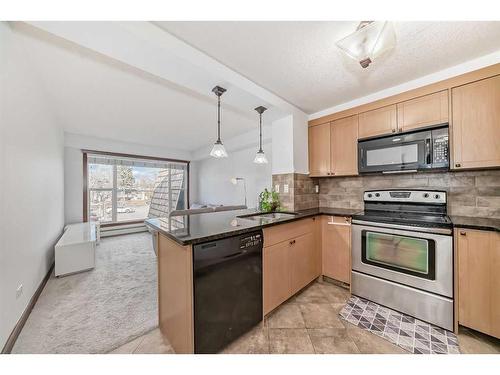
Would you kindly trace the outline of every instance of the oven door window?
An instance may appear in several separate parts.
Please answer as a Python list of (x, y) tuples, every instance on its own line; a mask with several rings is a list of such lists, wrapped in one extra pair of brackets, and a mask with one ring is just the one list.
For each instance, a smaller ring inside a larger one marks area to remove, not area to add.
[(362, 262), (367, 264), (411, 275), (426, 279), (435, 280), (435, 240), (409, 236), (398, 235), (362, 230)]

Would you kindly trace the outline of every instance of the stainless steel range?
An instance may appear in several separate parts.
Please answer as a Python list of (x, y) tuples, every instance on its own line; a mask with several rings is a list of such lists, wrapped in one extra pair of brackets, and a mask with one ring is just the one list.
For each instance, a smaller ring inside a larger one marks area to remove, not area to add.
[(449, 330), (453, 330), (453, 255), (452, 224), (447, 215), (446, 206), (446, 192), (440, 191), (412, 190), (379, 190), (364, 192), (364, 212), (354, 215), (352, 222), (352, 264), (351, 287), (352, 293)]

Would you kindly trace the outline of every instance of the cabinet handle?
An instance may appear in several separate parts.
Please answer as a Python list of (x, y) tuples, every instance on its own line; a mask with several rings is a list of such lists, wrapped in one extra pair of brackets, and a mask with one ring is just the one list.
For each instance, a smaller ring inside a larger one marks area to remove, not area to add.
[(294, 245), (296, 241), (297, 240), (293, 240), (289, 242), (290, 245)]
[(461, 167), (461, 164), (460, 163), (456, 163), (455, 166), (456, 167)]
[(466, 232), (464, 231), (460, 231), (460, 235), (465, 236), (466, 236)]

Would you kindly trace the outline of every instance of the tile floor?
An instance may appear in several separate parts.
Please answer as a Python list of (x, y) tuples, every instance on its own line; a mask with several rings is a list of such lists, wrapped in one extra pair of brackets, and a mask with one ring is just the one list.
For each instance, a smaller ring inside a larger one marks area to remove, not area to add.
[[(381, 338), (340, 319), (338, 313), (349, 297), (349, 291), (343, 288), (326, 281), (316, 281), (267, 316), (262, 323), (227, 347), (222, 353), (260, 354), (289, 353), (314, 353), (347, 354), (367, 353), (374, 354), (402, 354), (409, 353)], [(118, 348), (111, 352), (121, 354), (174, 353), (167, 340), (162, 337), (158, 328)], [(462, 353), (500, 353), (500, 340), (479, 333), (465, 328), (461, 328), (458, 337)]]

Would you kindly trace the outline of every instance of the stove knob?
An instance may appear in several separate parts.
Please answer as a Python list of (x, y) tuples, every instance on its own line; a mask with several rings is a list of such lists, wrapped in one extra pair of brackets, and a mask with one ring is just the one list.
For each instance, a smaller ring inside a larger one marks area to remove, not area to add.
[(375, 197), (380, 197), (380, 195), (381, 194), (377, 193), (376, 192)]
[(372, 196), (372, 194), (370, 192), (367, 196), (369, 197), (367, 198), (371, 198)]
[(429, 196), (429, 194), (427, 193), (425, 193), (423, 194), (424, 198), (428, 198)]
[(441, 195), (438, 194), (434, 195), (435, 200), (436, 199), (439, 199), (441, 197), (439, 196)]

